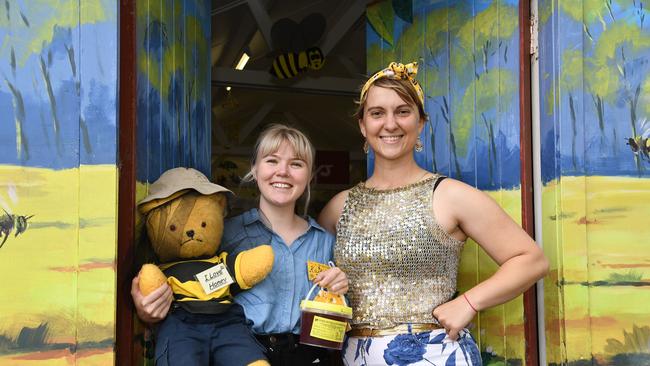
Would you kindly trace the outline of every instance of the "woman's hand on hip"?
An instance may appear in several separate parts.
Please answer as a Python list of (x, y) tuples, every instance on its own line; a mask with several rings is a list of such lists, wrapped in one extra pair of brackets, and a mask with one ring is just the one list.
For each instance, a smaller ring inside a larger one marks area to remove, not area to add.
[(475, 311), (462, 296), (456, 298), (435, 308), (432, 313), (433, 316), (446, 331), (450, 339), (457, 340), (459, 335), (459, 332), (467, 326), (477, 313)]
[(347, 276), (341, 269), (337, 267), (333, 267), (324, 271), (320, 273), (315, 277), (313, 282), (335, 294), (340, 295), (347, 293), (349, 284)]
[(132, 281), (131, 294), (136, 310), (138, 316), (142, 321), (150, 324), (159, 322), (165, 318), (170, 308), (173, 298), (171, 287), (166, 282), (161, 286), (145, 297), (140, 291), (139, 286), (139, 278), (137, 275)]

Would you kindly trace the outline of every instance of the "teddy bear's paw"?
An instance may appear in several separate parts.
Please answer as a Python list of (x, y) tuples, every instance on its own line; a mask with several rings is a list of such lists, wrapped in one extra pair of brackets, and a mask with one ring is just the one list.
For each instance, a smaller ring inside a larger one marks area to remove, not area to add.
[(274, 254), (271, 245), (261, 245), (252, 249), (241, 252), (238, 256), (235, 263), (237, 280), (242, 289), (247, 289), (262, 281), (272, 270), (274, 258)]
[(270, 366), (270, 364), (265, 360), (258, 360), (246, 365), (249, 366)]
[(157, 266), (153, 264), (144, 264), (141, 269), (139, 275), (139, 288), (141, 293), (146, 296), (167, 282), (167, 278)]

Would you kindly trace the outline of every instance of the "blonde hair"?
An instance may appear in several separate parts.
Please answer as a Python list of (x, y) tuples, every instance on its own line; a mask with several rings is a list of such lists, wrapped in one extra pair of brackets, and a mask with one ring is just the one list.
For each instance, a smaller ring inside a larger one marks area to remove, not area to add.
[(305, 162), (310, 175), (305, 190), (300, 198), (305, 200), (304, 211), (306, 217), (310, 198), (310, 184), (315, 157), (315, 150), (312, 144), (306, 135), (297, 129), (281, 124), (275, 123), (268, 126), (259, 136), (256, 142), (251, 160), (251, 169), (242, 179), (243, 182), (250, 182), (255, 181), (253, 170), (259, 158), (272, 154), (278, 151), (283, 143), (286, 142), (291, 146), (295, 153), (297, 158)]
[[(370, 88), (374, 86), (394, 90), (403, 101), (410, 105), (417, 107), (421, 119), (425, 121), (429, 118), (424, 110), (424, 106), (415, 88), (409, 80), (386, 77), (382, 77), (373, 82)], [(368, 92), (363, 95), (362, 99), (356, 102), (358, 106), (356, 111), (354, 117), (359, 120), (363, 119), (365, 106), (369, 92)]]

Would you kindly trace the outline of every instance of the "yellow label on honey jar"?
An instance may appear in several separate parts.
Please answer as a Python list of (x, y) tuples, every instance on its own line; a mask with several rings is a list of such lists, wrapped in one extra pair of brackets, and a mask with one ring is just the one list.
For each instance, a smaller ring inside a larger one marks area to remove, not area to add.
[(338, 321), (318, 316), (314, 316), (310, 334), (311, 337), (322, 339), (334, 342), (343, 342), (344, 336), (346, 329), (347, 322)]

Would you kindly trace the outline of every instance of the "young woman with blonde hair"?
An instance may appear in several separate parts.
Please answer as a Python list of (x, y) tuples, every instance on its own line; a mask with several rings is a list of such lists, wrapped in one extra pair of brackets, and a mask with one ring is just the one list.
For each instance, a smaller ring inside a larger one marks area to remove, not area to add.
[[(259, 206), (240, 215), (227, 219), (225, 223), (221, 249), (232, 254), (263, 244), (271, 244), (275, 257), (272, 272), (261, 282), (249, 290), (239, 293), (234, 301), (242, 306), (246, 316), (252, 323), (252, 330), (261, 344), (266, 347), (266, 355), (273, 366), (309, 365), (313, 363), (326, 364), (329, 358), (327, 349), (298, 344), (300, 325), (300, 301), (304, 299), (312, 285), (307, 276), (307, 260), (325, 263), (332, 260), (334, 237), (326, 231), (313, 219), (306, 216), (315, 154), (313, 146), (304, 134), (296, 129), (276, 123), (266, 128), (258, 138), (252, 159), (250, 171), (243, 180), (255, 181), (260, 193)], [(146, 322), (157, 322), (165, 317), (169, 308), (164, 287), (144, 298), (138, 293), (136, 276), (132, 293), (138, 314)], [(320, 273), (313, 281), (337, 295), (347, 293), (348, 283), (345, 273), (336, 267)], [(296, 213), (298, 200), (305, 200), (300, 214)]]

